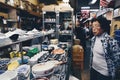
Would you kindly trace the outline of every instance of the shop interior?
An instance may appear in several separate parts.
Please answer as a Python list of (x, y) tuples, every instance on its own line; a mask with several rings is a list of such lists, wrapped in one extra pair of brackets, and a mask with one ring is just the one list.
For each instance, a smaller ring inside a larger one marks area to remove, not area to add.
[[(84, 24), (84, 28), (89, 31), (91, 24), (90, 26), (90, 21), (91, 19), (99, 16), (103, 16), (107, 18), (108, 21), (109, 19), (110, 25), (110, 30), (109, 32), (110, 36), (114, 37), (119, 43), (120, 41), (120, 0), (0, 0), (0, 79), (5, 80), (89, 80), (89, 63), (90, 41), (91, 35), (90, 35), (86, 33), (85, 42), (86, 40), (86, 49), (84, 49), (84, 46), (80, 45), (83, 41), (81, 41), (74, 36), (74, 29), (76, 26), (76, 22), (81, 20)], [(79, 46), (80, 51), (76, 51)]]

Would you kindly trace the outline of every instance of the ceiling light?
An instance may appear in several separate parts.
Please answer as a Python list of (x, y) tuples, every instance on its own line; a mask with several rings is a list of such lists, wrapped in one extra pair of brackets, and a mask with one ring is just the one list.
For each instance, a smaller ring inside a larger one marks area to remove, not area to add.
[(63, 0), (64, 3), (68, 3), (70, 1), (68, 0)]
[(95, 4), (97, 0), (93, 0), (88, 4)]
[(90, 9), (90, 7), (88, 6), (84, 6), (86, 7), (81, 7), (81, 9), (84, 9), (82, 10), (86, 9)]

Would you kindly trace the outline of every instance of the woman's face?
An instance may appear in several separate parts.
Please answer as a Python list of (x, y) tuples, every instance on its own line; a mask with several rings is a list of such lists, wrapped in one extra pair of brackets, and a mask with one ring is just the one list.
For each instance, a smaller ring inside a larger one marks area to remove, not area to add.
[(103, 31), (100, 26), (100, 23), (98, 21), (94, 21), (92, 24), (92, 30), (94, 35), (96, 36), (100, 36), (103, 32)]

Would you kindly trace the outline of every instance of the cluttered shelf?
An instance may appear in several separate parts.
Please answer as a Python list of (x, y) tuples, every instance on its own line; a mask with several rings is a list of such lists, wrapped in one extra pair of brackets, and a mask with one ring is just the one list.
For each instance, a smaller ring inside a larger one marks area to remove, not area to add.
[[(3, 38), (3, 39), (2, 38), (0, 39), (1, 43), (0, 43), (0, 48), (5, 47), (5, 46), (13, 45), (13, 44), (21, 43), (21, 42), (27, 41), (32, 39), (34, 39), (39, 37), (43, 37), (47, 35), (53, 34), (54, 32), (46, 32), (46, 33), (40, 33), (39, 31), (38, 33), (35, 34), (35, 33), (33, 34), (31, 33), (31, 35), (29, 35), (30, 33), (29, 34), (27, 32), (26, 35), (22, 35), (22, 36), (16, 35), (16, 34), (11, 35), (9, 38)], [(4, 39), (4, 42), (3, 42)], [(10, 34), (9, 34), (10, 35)], [(10, 39), (9, 39), (10, 38)]]
[[(56, 80), (68, 80), (69, 78), (69, 65), (70, 65), (69, 63), (70, 59), (69, 61), (69, 56), (67, 55), (69, 55), (68, 51), (69, 53), (70, 44), (66, 42), (65, 43), (61, 43), (54, 45), (50, 44), (52, 45), (45, 46), (47, 45), (42, 45), (42, 51), (39, 52), (35, 50), (34, 51), (30, 50), (27, 52), (30, 54), (35, 53), (34, 55), (30, 56), (30, 58), (26, 58), (24, 54), (23, 59), (23, 61), (27, 63), (25, 64), (18, 64), (20, 65), (13, 68), (12, 65), (15, 63), (17, 64), (17, 62), (12, 62), (14, 63), (10, 62), (7, 68), (12, 70), (10, 71), (8, 70), (1, 74), (0, 77), (1, 78), (6, 76), (6, 74), (13, 73), (15, 74), (16, 73), (16, 75), (7, 75), (8, 78), (11, 79), (14, 77), (14, 78), (18, 78), (17, 77), (21, 80), (21, 79), (23, 80), (27, 78), (28, 79), (35, 80), (36, 78), (38, 79), (45, 78), (51, 80), (55, 79)], [(15, 70), (12, 69), (18, 69), (16, 70), (18, 72), (14, 72)], [(20, 58), (14, 58), (17, 60)], [(15, 59), (13, 58), (10, 60), (14, 60)], [(21, 62), (20, 59), (19, 62)], [(8, 77), (11, 76), (13, 77)], [(25, 60), (27, 59), (27, 61)], [(24, 68), (24, 72), (23, 70)], [(57, 48), (58, 47), (60, 48)]]
[(0, 2), (0, 7), (4, 9), (9, 9), (7, 10), (12, 9), (18, 9), (16, 7), (6, 4), (2, 2)]
[(0, 3), (0, 8), (1, 8), (0, 12), (6, 12), (6, 13), (10, 11), (8, 10), (12, 10), (12, 9), (25, 12), (29, 14), (30, 15), (36, 16), (37, 17), (41, 17), (42, 14), (40, 12), (36, 12), (28, 9), (23, 9), (19, 7), (14, 6), (1, 2)]

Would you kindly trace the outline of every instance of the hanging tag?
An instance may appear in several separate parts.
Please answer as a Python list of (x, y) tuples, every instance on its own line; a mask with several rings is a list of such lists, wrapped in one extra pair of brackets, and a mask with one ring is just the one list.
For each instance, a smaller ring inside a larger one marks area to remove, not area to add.
[(7, 24), (7, 22), (4, 18), (3, 20), (3, 24)]

